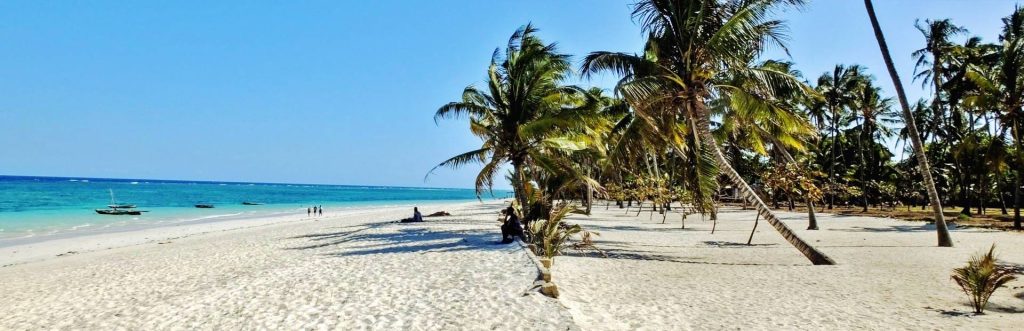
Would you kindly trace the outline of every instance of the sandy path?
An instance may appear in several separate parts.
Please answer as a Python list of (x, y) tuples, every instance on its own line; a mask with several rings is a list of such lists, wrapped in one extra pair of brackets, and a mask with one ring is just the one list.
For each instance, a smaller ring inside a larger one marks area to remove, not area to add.
[(408, 215), (408, 208), (386, 208), (367, 213), (198, 235), (177, 239), (165, 244), (154, 243), (80, 254), (0, 268), (0, 329), (324, 329), (493, 330), (562, 330), (574, 328), (570, 316), (558, 302), (529, 290), (537, 272), (523, 251), (515, 245), (494, 245), (499, 238), (494, 221), (499, 205), (472, 203), (437, 207), (457, 216), (429, 219), (428, 223), (415, 225), (386, 223)]
[(711, 221), (703, 222), (694, 214), (687, 221), (687, 230), (679, 229), (679, 215), (669, 217), (670, 224), (662, 224), (657, 213), (652, 221), (646, 211), (638, 217), (613, 208), (606, 212), (602, 204), (592, 217), (574, 216), (570, 219), (600, 233), (597, 244), (608, 251), (610, 258), (567, 256), (555, 258), (554, 279), (562, 291), (561, 301), (567, 305), (580, 327), (586, 330), (795, 329), (1015, 329), (1024, 325), (1024, 280), (1015, 280), (991, 298), (989, 314), (974, 317), (961, 291), (949, 278), (950, 270), (963, 264), (970, 255), (996, 243), (1000, 259), (1018, 265), (1024, 264), (1024, 234), (974, 229), (953, 230), (956, 248), (935, 248), (934, 228), (922, 224), (876, 218), (820, 216), (821, 231), (806, 231), (805, 214), (780, 213), (799, 234), (836, 260), (837, 266), (813, 266), (762, 220), (752, 246), (745, 246), (754, 218), (753, 211), (723, 210), (715, 235), (710, 234)]

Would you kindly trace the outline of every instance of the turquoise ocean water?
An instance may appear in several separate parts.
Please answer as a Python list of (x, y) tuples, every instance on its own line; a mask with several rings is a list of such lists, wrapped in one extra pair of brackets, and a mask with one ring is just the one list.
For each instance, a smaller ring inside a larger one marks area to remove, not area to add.
[[(45, 236), (82, 234), (152, 226), (287, 213), (305, 213), (305, 209), (312, 205), (322, 205), (328, 212), (355, 207), (368, 206), (418, 204), (436, 202), (473, 201), (477, 199), (472, 189), (418, 188), (328, 185), (220, 182), (130, 179), (0, 176), (0, 243), (20, 241), (30, 238), (41, 239)], [(96, 214), (93, 209), (104, 209), (111, 201), (109, 190), (113, 192), (118, 203), (138, 205), (138, 210), (149, 211), (139, 216), (117, 216)], [(485, 196), (483, 200), (506, 197), (509, 192), (496, 190), (493, 196)], [(199, 203), (214, 204), (215, 208), (202, 210), (193, 206)], [(256, 206), (241, 205), (243, 201), (262, 203)]]

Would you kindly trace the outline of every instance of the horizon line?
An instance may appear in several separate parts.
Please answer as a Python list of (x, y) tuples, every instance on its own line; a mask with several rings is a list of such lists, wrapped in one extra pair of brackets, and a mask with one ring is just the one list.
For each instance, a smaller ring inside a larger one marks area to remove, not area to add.
[[(268, 182), (246, 181), (229, 181), (207, 180), (177, 179), (136, 178), (95, 177), (81, 176), (57, 176), (35, 175), (14, 175), (0, 174), (0, 178), (6, 177), (19, 178), (44, 178), (67, 179), (109, 180), (128, 181), (148, 181), (171, 182), (186, 182), (228, 184), (259, 184), (284, 185), (332, 186), (363, 187), (396, 188), (421, 189), (441, 189), (464, 190), (476, 190), (472, 188), (444, 187), (416, 186), (369, 185), (353, 184), (327, 184), (305, 183)], [(491, 191), (498, 191), (503, 190), (510, 191), (512, 188), (495, 188)]]

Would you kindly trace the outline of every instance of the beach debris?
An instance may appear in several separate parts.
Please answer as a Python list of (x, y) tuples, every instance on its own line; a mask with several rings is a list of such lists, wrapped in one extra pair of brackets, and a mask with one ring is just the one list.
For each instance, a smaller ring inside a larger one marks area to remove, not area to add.
[(552, 298), (558, 298), (559, 294), (557, 286), (553, 283), (547, 282), (541, 288), (541, 293)]
[(544, 268), (539, 271), (540, 275), (540, 278), (546, 282), (546, 283), (550, 283), (552, 278), (552, 275), (549, 268)]
[(77, 254), (79, 252), (75, 251), (67, 251), (69, 252), (59, 254), (55, 256), (59, 257), (71, 255)]

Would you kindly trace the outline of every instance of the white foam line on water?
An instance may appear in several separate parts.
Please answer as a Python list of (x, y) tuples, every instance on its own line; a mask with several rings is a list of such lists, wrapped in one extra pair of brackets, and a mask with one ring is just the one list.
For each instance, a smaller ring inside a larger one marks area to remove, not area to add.
[(72, 231), (82, 228), (93, 226), (94, 225), (90, 223), (86, 223), (84, 224), (83, 224), (71, 227), (69, 230)]
[(236, 216), (244, 214), (244, 212), (236, 212), (238, 213), (223, 214), (211, 215), (194, 218), (183, 218), (160, 221), (155, 222), (157, 223), (166, 223), (173, 224), (189, 222), (199, 221), (217, 218)]

